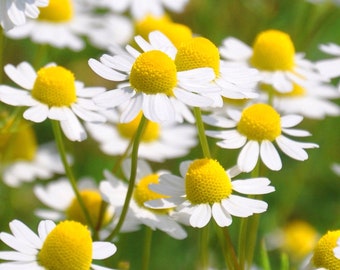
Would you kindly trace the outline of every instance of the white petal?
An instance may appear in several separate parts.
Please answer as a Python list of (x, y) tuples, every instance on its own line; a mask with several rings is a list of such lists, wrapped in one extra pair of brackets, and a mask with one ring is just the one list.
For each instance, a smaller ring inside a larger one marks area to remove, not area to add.
[(302, 161), (303, 161), (309, 158), (307, 153), (299, 143), (285, 137), (281, 135), (276, 140), (277, 143), (281, 150), (287, 155), (294, 159)]
[(238, 165), (241, 171), (246, 172), (248, 172), (252, 171), (255, 167), (258, 160), (260, 150), (259, 147), (259, 143), (256, 141), (248, 141), (248, 142), (242, 149), (238, 157), (237, 162)]
[(193, 212), (190, 218), (190, 225), (193, 227), (201, 228), (207, 225), (211, 218), (211, 208), (209, 204), (198, 204), (200, 205), (193, 206)]
[(211, 99), (207, 97), (193, 93), (190, 92), (179, 88), (176, 88), (174, 92), (175, 97), (177, 98), (182, 102), (190, 106), (197, 107), (208, 107), (212, 105), (214, 101)]
[(261, 159), (266, 166), (270, 169), (274, 171), (277, 171), (281, 169), (282, 168), (282, 164), (280, 156), (278, 152), (274, 146), (270, 141), (266, 140), (264, 141), (262, 141), (260, 145), (260, 155)]
[(92, 111), (82, 107), (77, 104), (73, 104), (72, 107), (72, 109), (77, 116), (83, 120), (88, 122), (97, 123), (101, 123), (106, 121), (106, 119), (104, 116), (97, 112)]
[(42, 244), (42, 242), (40, 238), (29, 228), (23, 223), (21, 221), (17, 220), (12, 220), (9, 225), (12, 232), (14, 236), (20, 239), (24, 239), (28, 243), (30, 243), (32, 247), (36, 248), (40, 248)]
[(127, 101), (135, 95), (135, 93), (131, 88), (127, 87), (128, 88), (120, 88), (112, 90), (110, 90), (99, 95), (93, 98), (93, 101), (99, 106), (101, 106), (105, 108), (113, 108), (117, 106), (122, 104)]
[(85, 129), (83, 127), (78, 119), (73, 113), (69, 113), (68, 117), (67, 115), (67, 120), (61, 121), (60, 122), (61, 127), (65, 135), (69, 140), (74, 141), (82, 141), (86, 139), (87, 137)]
[(115, 253), (117, 249), (115, 245), (112, 243), (108, 242), (104, 242), (96, 241), (98, 242), (93, 242), (92, 247), (93, 245), (92, 252), (93, 250), (92, 257), (94, 259), (103, 259), (107, 258), (111, 256)]
[(105, 79), (113, 81), (123, 81), (127, 79), (128, 77), (127, 75), (116, 71), (106, 66), (97, 60), (93, 59), (90, 59), (88, 62), (89, 65), (96, 74), (97, 72), (97, 74)]
[(47, 118), (49, 111), (49, 109), (47, 105), (43, 105), (41, 104), (36, 106), (28, 108), (24, 113), (23, 116), (25, 119), (38, 123), (43, 122)]
[(284, 128), (288, 128), (293, 127), (299, 124), (303, 119), (303, 117), (299, 115), (286, 115), (281, 117), (281, 126)]
[(3, 232), (1, 233), (0, 234), (0, 239), (8, 246), (17, 251), (26, 255), (29, 255), (34, 256), (38, 253), (37, 248), (33, 248), (32, 246), (27, 245), (26, 241), (24, 241), (19, 238), (17, 238), (10, 234)]
[(222, 207), (220, 203), (214, 203), (212, 207), (212, 215), (217, 224), (221, 227), (229, 226), (232, 222), (232, 218), (228, 212)]
[(56, 226), (54, 222), (50, 220), (44, 220), (40, 222), (38, 228), (38, 232), (39, 236), (42, 240), (43, 241), (45, 240), (47, 236), (55, 227)]
[(22, 262), (35, 260), (36, 259), (36, 255), (30, 255), (19, 252), (11, 251), (0, 251), (0, 259), (7, 260)]
[(309, 136), (312, 134), (309, 132), (304, 130), (296, 129), (284, 129), (283, 127), (282, 132), (284, 133), (291, 136), (300, 137), (304, 137)]
[(248, 45), (237, 39), (233, 37), (228, 37), (222, 41), (222, 45), (219, 49), (221, 56), (225, 58), (226, 59), (228, 59), (236, 61), (246, 61), (250, 58), (252, 54), (252, 50)]
[(274, 187), (270, 186), (270, 182), (268, 178), (251, 178), (253, 179), (237, 180), (232, 181), (232, 189), (236, 191), (243, 194), (256, 195), (261, 194), (265, 194), (275, 191)]

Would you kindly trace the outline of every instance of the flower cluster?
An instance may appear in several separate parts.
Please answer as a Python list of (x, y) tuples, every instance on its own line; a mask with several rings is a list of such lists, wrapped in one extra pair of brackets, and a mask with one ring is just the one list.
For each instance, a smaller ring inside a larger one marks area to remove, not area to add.
[[(273, 268), (287, 270), (290, 262), (293, 268), (337, 270), (340, 266), (340, 231), (330, 231), (318, 241), (319, 236), (312, 226), (301, 220), (292, 220), (295, 197), (279, 207), (282, 184), (274, 179), (279, 175), (285, 177), (298, 160), (310, 165), (309, 154), (320, 150), (322, 143), (310, 138), (314, 122), (339, 117), (340, 108), (336, 101), (340, 96), (336, 85), (340, 74), (340, 47), (334, 43), (319, 44), (320, 50), (336, 58), (312, 60), (298, 50), (292, 34), (271, 26), (254, 34), (252, 46), (235, 37), (223, 35), (219, 43), (196, 31), (193, 25), (176, 22), (173, 18), (188, 14), (197, 1), (181, 0), (0, 0), (0, 149), (1, 189), (8, 191), (3, 204), (25, 204), (25, 198), (10, 199), (11, 194), (26, 194), (35, 203), (27, 203), (26, 209), (33, 207), (34, 219), (39, 219), (37, 234), (9, 211), (0, 216), (1, 220), (9, 219), (10, 234), (1, 227), (0, 240), (14, 251), (0, 251), (0, 269), (54, 269), (59, 270), (160, 269), (151, 259), (153, 230), (158, 241), (184, 241), (191, 256), (198, 245), (197, 261), (184, 262), (180, 269), (251, 269), (270, 269), (269, 253), (275, 251), (284, 252), (279, 266)], [(143, 242), (141, 262), (130, 254), (130, 246)], [(302, 185), (287, 183), (287, 194), (297, 197)], [(14, 57), (9, 53), (13, 48), (6, 44), (28, 46)], [(211, 242), (217, 239), (220, 245), (220, 255), (213, 254)], [(334, 161), (326, 166), (339, 175), (339, 165)], [(30, 223), (32, 218), (29, 213), (19, 218)], [(297, 168), (294, 183), (303, 180)], [(283, 221), (270, 221), (277, 214)], [(176, 255), (188, 257), (182, 249)], [(173, 257), (167, 250), (161, 257)], [(258, 249), (261, 254), (261, 260), (254, 256)], [(145, 233), (144, 240), (138, 235), (142, 229)], [(194, 244), (196, 232), (199, 236), (198, 244)], [(261, 216), (267, 221), (264, 226), (260, 221)], [(263, 240), (260, 246), (256, 238)]]

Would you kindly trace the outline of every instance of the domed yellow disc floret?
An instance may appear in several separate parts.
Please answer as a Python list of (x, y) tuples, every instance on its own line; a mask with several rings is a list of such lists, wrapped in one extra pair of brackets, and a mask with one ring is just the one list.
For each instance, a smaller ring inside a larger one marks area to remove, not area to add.
[(48, 66), (40, 69), (37, 73), (37, 77), (34, 84), (32, 91), (32, 96), (36, 99), (45, 104), (49, 106), (55, 106), (60, 107), (65, 106), (69, 106), (76, 101), (76, 96), (75, 79), (73, 73), (66, 69), (60, 66)]
[(197, 68), (201, 68), (208, 67), (212, 68), (217, 76), (219, 75), (220, 60), (219, 51), (217, 47), (209, 40), (205, 38), (201, 37), (194, 37), (190, 41), (182, 43), (182, 45), (178, 49), (175, 60), (176, 66), (179, 71), (183, 71)]
[(262, 32), (256, 37), (255, 42), (253, 46), (253, 54), (250, 60), (252, 64), (257, 68), (261, 70), (273, 71), (282, 70), (291, 70), (294, 65), (294, 60), (295, 50), (294, 45), (289, 35), (283, 32), (276, 30), (269, 30)]
[(274, 141), (281, 133), (281, 124), (280, 115), (270, 106), (266, 104), (254, 104), (244, 109), (242, 113), (241, 118), (237, 126), (237, 130), (242, 134), (246, 136), (250, 140), (261, 141), (265, 140)]
[(55, 270), (89, 270), (92, 262), (92, 239), (90, 233), (86, 226), (74, 221), (65, 221), (60, 223), (48, 234), (38, 255), (38, 263), (46, 269)]
[[(94, 224), (98, 224), (102, 200), (101, 196), (99, 192), (95, 190), (82, 190), (80, 193), (85, 206), (89, 213), (93, 225)], [(83, 211), (80, 205), (78, 199), (74, 198), (69, 206), (66, 211), (67, 219), (76, 221), (81, 223), (85, 225), (87, 224), (85, 216)], [(110, 213), (106, 212), (102, 223), (103, 225), (107, 224), (110, 218), (109, 214)]]
[[(117, 126), (118, 131), (122, 137), (130, 139), (134, 136), (136, 132), (142, 116), (142, 115), (141, 111), (136, 118), (130, 122), (128, 123), (119, 123)], [(142, 142), (151, 142), (155, 141), (159, 139), (160, 133), (160, 126), (157, 122), (148, 121), (145, 129), (141, 139)]]
[(73, 17), (73, 8), (72, 1), (70, 0), (49, 0), (49, 3), (47, 7), (40, 8), (40, 10), (39, 19), (42, 20), (54, 22), (58, 23), (61, 22), (65, 22), (70, 21)]
[(173, 60), (166, 54), (161, 51), (155, 50), (145, 52), (139, 55), (135, 61), (132, 67), (130, 75), (130, 83), (133, 88), (138, 92), (142, 92), (149, 95), (155, 94), (162, 93), (168, 96), (173, 96), (173, 90), (177, 83), (177, 72), (175, 64)]
[(206, 158), (202, 159), (195, 160), (191, 163), (186, 174), (185, 179), (185, 185), (187, 198), (191, 203), (196, 204), (204, 204), (208, 203), (211, 204), (220, 202), (223, 199), (227, 198), (232, 192), (231, 180), (222, 166), (215, 160)]
[[(146, 201), (164, 198), (167, 198), (167, 196), (162, 194), (160, 194), (149, 189), (149, 184), (158, 184), (159, 182), (159, 176), (156, 174), (151, 174), (142, 178), (138, 183), (135, 188), (134, 193), (133, 195), (135, 200), (140, 207), (145, 207), (144, 204)], [(164, 214), (168, 212), (168, 209), (153, 209), (147, 208), (151, 211), (153, 211), (157, 213), (164, 213)]]
[(149, 15), (140, 21), (136, 23), (136, 33), (140, 35), (145, 39), (147, 39), (150, 32), (157, 30), (161, 32), (167, 36), (177, 48), (179, 46), (184, 42), (189, 41), (192, 37), (192, 32), (190, 28), (182, 24), (172, 22), (168, 16), (156, 17)]
[(321, 238), (318, 242), (314, 250), (314, 252), (312, 260), (315, 267), (324, 268), (330, 270), (336, 270), (340, 269), (340, 260), (335, 257), (333, 250), (336, 246), (337, 241), (340, 236), (340, 230), (336, 230), (338, 231), (330, 231)]

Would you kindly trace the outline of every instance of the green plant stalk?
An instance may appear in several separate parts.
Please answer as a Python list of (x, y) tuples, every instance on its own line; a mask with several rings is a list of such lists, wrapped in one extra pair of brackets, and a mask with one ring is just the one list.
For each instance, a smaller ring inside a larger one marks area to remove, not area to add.
[(281, 268), (279, 269), (284, 270), (290, 270), (289, 259), (288, 255), (286, 253), (282, 253), (281, 256)]
[(129, 205), (132, 197), (136, 179), (138, 158), (138, 151), (140, 142), (145, 128), (148, 121), (145, 117), (143, 114), (135, 135), (134, 137), (134, 141), (132, 149), (131, 158), (131, 167), (130, 176), (127, 194), (126, 195), (123, 207), (120, 217), (116, 226), (110, 234), (106, 239), (106, 241), (109, 241), (113, 239), (116, 234), (118, 234), (122, 226), (128, 211)]
[(210, 150), (209, 147), (206, 135), (205, 136), (205, 131), (204, 124), (202, 120), (202, 117), (200, 108), (196, 107), (194, 107), (194, 113), (196, 121), (197, 131), (198, 129), (198, 134), (204, 157), (207, 158), (211, 158)]
[(4, 35), (3, 30), (0, 26), (0, 85), (3, 81), (2, 82), (3, 78), (3, 58), (4, 52), (3, 54), (4, 50)]
[(265, 270), (271, 270), (270, 262), (266, 246), (264, 240), (261, 241), (261, 246), (260, 251), (261, 255), (262, 269)]
[(55, 120), (52, 120), (52, 123), (53, 131), (61, 159), (67, 176), (69, 180), (76, 197), (77, 200), (84, 214), (87, 223), (90, 228), (94, 231), (94, 227), (89, 213), (79, 192), (75, 178), (72, 170), (68, 162), (66, 153), (59, 121)]
[(207, 270), (209, 267), (209, 247), (208, 249), (209, 243), (209, 222), (207, 225), (199, 230), (199, 253), (200, 257), (199, 264), (200, 262), (199, 269), (202, 270)]
[(234, 247), (232, 242), (231, 239), (228, 227), (224, 227), (220, 229), (222, 230), (226, 246), (225, 252), (228, 259), (233, 267), (230, 269), (235, 270), (241, 270), (240, 264), (239, 263), (237, 259), (237, 255), (236, 255)]
[(146, 226), (145, 225), (145, 230), (144, 243), (142, 261), (142, 266), (141, 270), (148, 270), (149, 268), (150, 256), (151, 252), (152, 236), (153, 232), (151, 228)]

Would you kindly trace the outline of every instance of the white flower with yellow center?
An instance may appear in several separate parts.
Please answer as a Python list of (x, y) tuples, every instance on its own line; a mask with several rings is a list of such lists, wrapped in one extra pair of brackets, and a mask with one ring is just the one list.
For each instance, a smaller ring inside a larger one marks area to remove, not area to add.
[(9, 225), (12, 233), (0, 232), (0, 238), (5, 244), (14, 249), (14, 251), (0, 251), (0, 259), (7, 261), (0, 263), (0, 269), (19, 269), (42, 270), (52, 269), (57, 270), (108, 270), (113, 269), (93, 264), (93, 260), (100, 260), (105, 259), (113, 255), (116, 251), (116, 246), (110, 242), (92, 241), (91, 234), (87, 227), (78, 222), (72, 221), (64, 221), (56, 225), (53, 221), (47, 220), (40, 221), (38, 228), (38, 236), (32, 230), (19, 220), (12, 220)]
[(252, 48), (241, 41), (232, 37), (224, 39), (220, 51), (222, 58), (240, 63), (243, 63), (256, 68), (260, 71), (260, 82), (273, 86), (277, 92), (286, 93), (292, 91), (294, 83), (303, 86), (307, 83), (327, 81), (328, 79), (318, 73), (315, 64), (305, 59), (303, 54), (297, 54), (293, 43), (289, 35), (279, 30), (267, 30), (258, 34)]
[[(142, 160), (138, 160), (138, 165), (136, 179), (136, 184), (133, 192), (133, 196), (130, 202), (128, 213), (129, 217), (133, 217), (143, 224), (154, 230), (158, 229), (166, 233), (176, 239), (184, 239), (187, 235), (185, 231), (176, 221), (172, 219), (172, 211), (171, 207), (168, 209), (157, 210), (146, 207), (144, 203), (149, 200), (161, 198), (165, 198), (163, 194), (149, 190), (149, 184), (156, 184), (161, 174), (158, 172), (153, 172), (148, 164)], [(100, 190), (104, 198), (118, 211), (123, 206), (127, 190), (127, 185), (112, 175), (109, 171), (105, 171), (106, 180), (100, 182)], [(129, 178), (131, 165), (130, 160), (125, 160), (122, 166), (123, 171), (127, 178)]]
[(120, 119), (121, 122), (129, 122), (133, 120), (141, 110), (148, 120), (156, 122), (164, 122), (183, 121), (187, 114), (188, 109), (186, 106), (204, 107), (212, 105), (213, 100), (207, 97), (207, 93), (215, 92), (219, 90), (214, 88), (210, 82), (215, 78), (212, 68), (197, 68), (185, 71), (178, 71), (174, 61), (177, 50), (167, 37), (157, 31), (149, 33), (150, 44), (138, 35), (134, 39), (144, 52), (140, 53), (129, 45), (126, 48), (126, 52), (119, 48), (115, 47), (113, 51), (113, 56), (106, 54), (100, 57), (100, 61), (93, 59), (88, 60), (90, 67), (99, 75), (108, 80), (119, 82), (124, 82), (115, 89), (106, 92), (95, 98), (95, 102), (100, 106), (107, 108), (112, 108), (124, 104), (125, 106)]
[(266, 202), (260, 200), (243, 197), (235, 194), (236, 193), (251, 195), (266, 194), (274, 191), (274, 187), (270, 186), (270, 181), (266, 178), (256, 178), (231, 181), (240, 171), (231, 169), (227, 171), (222, 167), (218, 161), (211, 159), (205, 158), (192, 161), (186, 161), (181, 163), (180, 168), (181, 177), (170, 174), (164, 174), (159, 177), (159, 183), (150, 185), (150, 189), (159, 193), (164, 194), (163, 198), (146, 201), (145, 205), (155, 209), (160, 209), (176, 207), (176, 218), (180, 221), (193, 227), (201, 228), (207, 225), (212, 217), (220, 227), (229, 226), (232, 222), (232, 216), (243, 217), (247, 217), (257, 213), (262, 213), (266, 211), (268, 206)]
[(8, 86), (0, 85), (0, 100), (5, 103), (14, 106), (28, 106), (23, 115), (25, 119), (38, 123), (42, 122), (48, 118), (60, 121), (61, 127), (67, 138), (73, 141), (83, 141), (87, 136), (85, 131), (77, 116), (85, 121), (96, 122), (105, 122), (105, 117), (98, 112), (99, 108), (93, 103), (92, 98), (106, 90), (104, 88), (94, 87), (85, 88), (83, 83), (76, 81), (73, 73), (69, 70), (61, 66), (49, 65), (42, 68), (36, 72), (28, 62), (22, 62), (16, 67), (10, 64), (5, 66), (5, 71), (8, 77), (25, 90), (21, 90)]
[(316, 62), (316, 66), (320, 73), (330, 78), (335, 78), (340, 76), (340, 46), (334, 43), (331, 43), (327, 44), (321, 44), (319, 47), (321, 51), (335, 57), (335, 58), (326, 59), (320, 60)]
[(165, 9), (178, 13), (184, 10), (185, 7), (189, 0), (121, 0), (117, 1), (105, 0), (87, 0), (88, 3), (98, 7), (103, 7), (108, 8), (116, 12), (122, 13), (129, 10), (134, 19), (139, 20), (148, 15), (153, 15), (159, 17), (165, 14)]
[(257, 97), (259, 95), (254, 91), (259, 79), (257, 70), (235, 63), (225, 61), (221, 61), (218, 48), (208, 39), (203, 37), (194, 37), (188, 40), (183, 40), (180, 44), (175, 59), (177, 70), (182, 71), (198, 68), (209, 67), (213, 69), (215, 75), (213, 81), (213, 83), (221, 90), (214, 94), (213, 98), (210, 93), (207, 95), (215, 100), (213, 106), (218, 107), (222, 106), (223, 102), (222, 97), (233, 99), (245, 99)]
[(41, 44), (47, 44), (53, 47), (60, 48), (67, 48), (78, 51), (85, 47), (85, 43), (81, 36), (89, 36), (95, 29), (93, 24), (97, 22), (92, 13), (87, 12), (83, 12), (84, 7), (75, 0), (49, 0), (48, 6), (40, 9), (39, 17), (35, 20), (29, 20), (24, 26), (16, 27), (6, 33), (8, 37), (15, 39), (31, 38), (33, 42)]
[[(167, 159), (181, 157), (185, 156), (197, 143), (197, 135), (195, 127), (193, 125), (173, 123), (169, 124), (159, 123), (148, 121), (147, 125), (142, 136), (138, 151), (138, 156), (143, 159), (150, 160), (156, 162), (162, 162)], [(133, 137), (136, 132), (142, 116), (141, 112), (133, 121), (126, 123), (119, 123), (119, 117), (117, 113), (114, 116), (108, 117), (108, 122), (99, 124), (86, 123), (86, 128), (92, 137), (99, 142), (101, 150), (108, 155), (120, 155), (124, 153), (128, 147)]]
[(44, 7), (48, 5), (49, 0), (19, 0), (21, 1), (15, 0), (0, 0), (0, 23), (1, 27), (3, 27), (5, 31), (7, 31), (17, 26), (24, 25), (26, 22), (26, 17), (34, 19), (38, 17), (39, 13), (39, 7)]
[(305, 150), (309, 148), (317, 148), (318, 144), (301, 142), (294, 141), (283, 134), (291, 136), (300, 137), (310, 136), (310, 133), (306, 131), (292, 128), (302, 121), (304, 117), (297, 115), (287, 115), (281, 117), (277, 111), (270, 105), (258, 103), (249, 106), (242, 111), (229, 109), (227, 112), (229, 118), (212, 115), (204, 117), (205, 123), (218, 127), (227, 128), (227, 130), (217, 131), (206, 131), (206, 134), (211, 137), (223, 139), (216, 144), (222, 148), (233, 149), (242, 148), (237, 160), (237, 164), (241, 171), (248, 172), (252, 171), (260, 158), (267, 167), (272, 170), (279, 170), (283, 167), (280, 156), (274, 145), (274, 141), (282, 151), (291, 158), (302, 161), (307, 159), (308, 155)]

